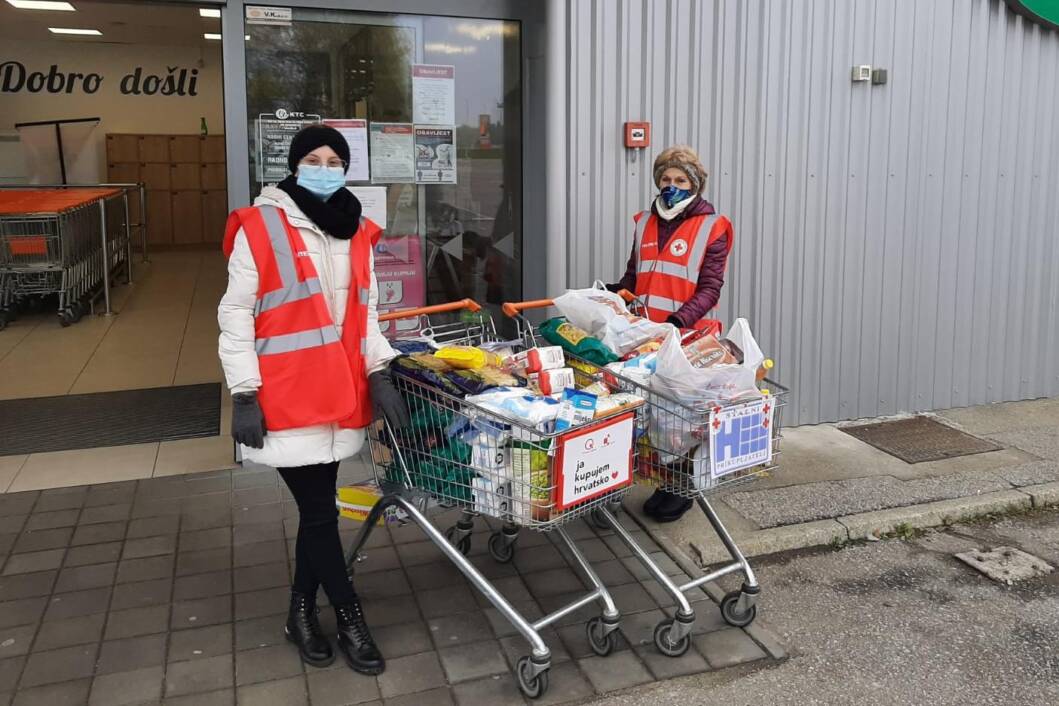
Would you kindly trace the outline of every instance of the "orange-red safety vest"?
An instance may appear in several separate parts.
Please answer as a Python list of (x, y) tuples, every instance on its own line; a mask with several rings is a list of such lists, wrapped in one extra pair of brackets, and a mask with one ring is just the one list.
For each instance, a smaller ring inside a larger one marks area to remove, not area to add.
[(336, 422), (344, 428), (365, 428), (373, 418), (365, 361), (369, 291), (371, 284), (370, 257), (381, 230), (371, 220), (363, 219), (350, 244), (352, 278), (341, 339), (323, 296), (320, 281), (299, 230), (291, 225), (282, 209), (270, 205), (237, 209), (228, 218), (223, 246), (226, 257), (231, 255), (238, 230), (243, 229), (255, 261), (259, 281), (255, 311), (255, 344), (262, 384), (257, 393), (268, 430), (282, 430)]
[[(635, 294), (646, 306), (648, 318), (656, 322), (663, 322), (672, 314), (678, 311), (694, 294), (697, 288), (699, 273), (708, 247), (720, 237), (728, 235), (726, 256), (731, 251), (734, 236), (731, 222), (724, 216), (717, 214), (694, 216), (685, 219), (670, 236), (660, 253), (658, 245), (658, 216), (648, 210), (635, 215), (635, 247), (637, 254), (637, 269)], [(692, 327), (699, 329), (714, 325), (713, 319), (702, 318)]]

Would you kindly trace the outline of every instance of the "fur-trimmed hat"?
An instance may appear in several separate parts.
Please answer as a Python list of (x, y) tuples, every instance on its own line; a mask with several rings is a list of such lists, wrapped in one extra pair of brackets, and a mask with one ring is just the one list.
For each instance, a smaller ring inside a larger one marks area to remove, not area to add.
[(688, 145), (674, 145), (663, 150), (656, 158), (653, 169), (654, 183), (658, 186), (663, 173), (667, 168), (677, 168), (685, 172), (692, 184), (694, 193), (701, 194), (705, 187), (708, 175), (695, 150)]

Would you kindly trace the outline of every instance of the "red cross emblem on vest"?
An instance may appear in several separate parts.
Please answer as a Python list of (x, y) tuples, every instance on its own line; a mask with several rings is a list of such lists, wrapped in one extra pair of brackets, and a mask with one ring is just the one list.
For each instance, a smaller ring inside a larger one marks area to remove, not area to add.
[(682, 239), (676, 239), (670, 247), (670, 252), (675, 256), (679, 257), (685, 254), (688, 249), (688, 244), (686, 240)]

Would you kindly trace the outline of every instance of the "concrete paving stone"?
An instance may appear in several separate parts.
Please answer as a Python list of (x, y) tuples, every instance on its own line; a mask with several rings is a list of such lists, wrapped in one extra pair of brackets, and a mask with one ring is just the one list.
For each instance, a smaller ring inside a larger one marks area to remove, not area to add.
[[(497, 579), (520, 575), (513, 563), (501, 563), (497, 562), (487, 554), (468, 557), (470, 562), (481, 576), (491, 581)], [(516, 557), (519, 553), (516, 549)]]
[[(309, 695), (313, 706), (344, 706), (369, 702), (378, 699), (380, 695), (378, 684), (374, 677), (357, 673), (345, 667), (343, 669), (326, 671), (310, 670), (307, 677)], [(434, 701), (419, 701), (418, 704), (434, 706)]]
[(20, 690), (13, 701), (11, 706), (83, 706), (87, 701), (91, 684), (91, 679), (84, 679), (34, 688)]
[(648, 554), (652, 562), (664, 572), (668, 576), (672, 578), (679, 577), (687, 578), (682, 569), (668, 554), (662, 551), (655, 551)]
[(622, 558), (620, 560), (623, 566), (633, 575), (636, 580), (640, 581), (651, 580), (651, 575), (649, 572), (637, 558), (631, 556)]
[(178, 538), (178, 550), (182, 553), (187, 552), (228, 547), (232, 545), (232, 530), (228, 527), (217, 527), (217, 528), (187, 531), (181, 531)]
[(11, 551), (18, 553), (41, 551), (45, 550), (63, 548), (68, 545), (73, 533), (73, 527), (62, 527), (53, 529), (26, 530), (18, 537)]
[(401, 563), (407, 567), (442, 562), (446, 559), (441, 549), (429, 540), (401, 544), (396, 546), (396, 550), (400, 558)]
[[(595, 655), (588, 642), (586, 622), (570, 624), (559, 627), (556, 630), (566, 654), (575, 660)], [(620, 630), (615, 633), (615, 643), (614, 652), (630, 649), (630, 645)]]
[(182, 476), (185, 480), (185, 493), (184, 502), (195, 505), (201, 502), (204, 497), (211, 497), (215, 495), (227, 498), (230, 494), (232, 483), (230, 477), (220, 476), (210, 477), (206, 474), (192, 474)]
[(58, 568), (61, 565), (65, 550), (60, 548), (50, 550), (10, 555), (4, 566), (3, 576), (9, 575), (40, 572)]
[(269, 541), (275, 541), (286, 540), (283, 524), (279, 522), (264, 522), (255, 524), (249, 524), (234, 527), (232, 541), (233, 545), (238, 546), (253, 544)]
[(127, 540), (123, 552), (123, 559), (147, 558), (153, 556), (172, 554), (176, 552), (176, 536), (170, 535)]
[(61, 593), (98, 588), (112, 585), (116, 574), (117, 562), (106, 563), (64, 568), (60, 572), (54, 589), (55, 593)]
[(510, 674), (502, 674), (454, 685), (452, 689), (457, 703), (461, 706), (477, 706), (487, 704), (491, 706), (525, 706), (526, 702), (521, 695), (514, 676)]
[(288, 645), (279, 645), (270, 647), (237, 652), (235, 656), (236, 670), (236, 682), (237, 686), (284, 678), (302, 674), (303, 670), (302, 663), (297, 650)]
[(113, 598), (111, 606), (111, 610), (121, 610), (131, 608), (139, 608), (165, 604), (171, 601), (173, 590), (173, 580), (169, 578), (148, 581), (119, 584), (114, 587)]
[(89, 486), (84, 505), (86, 507), (93, 507), (130, 502), (134, 499), (136, 485), (135, 481), (124, 481), (115, 483), (102, 483)]
[[(417, 621), (378, 627), (372, 627), (372, 634), (383, 655), (388, 659), (416, 654), (432, 650), (434, 646), (431, 640), (431, 632), (426, 624)], [(274, 624), (272, 628), (274, 632), (276, 628)], [(448, 620), (448, 618), (441, 618), (440, 620)]]
[(647, 667), (655, 679), (661, 681), (709, 671), (710, 667), (704, 658), (692, 647), (683, 655), (679, 657), (669, 657), (659, 652), (652, 643), (650, 646), (639, 647), (634, 650)]
[(548, 706), (580, 700), (588, 699), (594, 695), (594, 690), (592, 685), (574, 662), (558, 664), (553, 663), (549, 671), (549, 688), (542, 696), (532, 701), (533, 705)]
[[(406, 568), (405, 570), (411, 590), (419, 591), (444, 587), (465, 585), (466, 580), (463, 574), (450, 562), (441, 563), (425, 564)], [(371, 574), (368, 576), (376, 576), (379, 574)]]
[(91, 644), (35, 653), (29, 656), (19, 686), (25, 688), (89, 677), (93, 674), (98, 645)]
[[(265, 617), (239, 621), (234, 623), (235, 635), (235, 649), (239, 651), (287, 643), (283, 632), (285, 617), (281, 615), (271, 615)], [(373, 621), (369, 623), (374, 629), (377, 624)]]
[(102, 642), (100, 649), (96, 670), (96, 674), (104, 674), (163, 665), (165, 661), (167, 635), (158, 634)]
[(113, 610), (107, 616), (106, 630), (104, 635), (105, 639), (110, 640), (147, 635), (164, 632), (168, 629), (170, 608), (168, 604), (155, 606), (122, 610)]
[(137, 539), (168, 535), (177, 533), (180, 521), (179, 516), (172, 515), (157, 517), (133, 519), (128, 524), (126, 539)]
[(265, 486), (274, 486), (278, 485), (280, 477), (278, 473), (271, 469), (247, 470), (233, 472), (231, 475), (233, 489), (241, 489)]
[(37, 629), (36, 624), (31, 624), (0, 629), (0, 659), (6, 659), (28, 654)]
[(182, 576), (226, 570), (232, 568), (232, 549), (227, 547), (217, 549), (187, 552), (182, 552), (176, 555), (176, 575)]
[(743, 630), (736, 628), (727, 628), (722, 630), (711, 632), (693, 637), (693, 645), (706, 659), (713, 669), (719, 669), (764, 659), (768, 656)]
[[(533, 601), (534, 597), (520, 576), (510, 576), (490, 581), (500, 594), (510, 602), (520, 602)], [(488, 598), (480, 592), (472, 589), (472, 592), (480, 606), (484, 608), (492, 605)]]
[(92, 684), (88, 706), (133, 706), (157, 701), (161, 698), (164, 669), (160, 666), (109, 674), (97, 675)]
[(209, 692), (232, 687), (234, 683), (233, 655), (219, 655), (221, 656), (186, 662), (169, 663), (166, 671), (165, 696), (170, 697), (201, 692)]
[(235, 692), (233, 688), (205, 693), (198, 693), (185, 696), (179, 696), (165, 699), (163, 702), (164, 706), (235, 706)]
[(968, 497), (840, 517), (838, 521), (847, 528), (850, 539), (862, 539), (870, 535), (876, 536), (890, 532), (900, 525), (917, 528), (938, 526), (968, 518), (993, 513), (1032, 507), (1031, 495), (1015, 490), (1007, 490), (974, 497)]
[(654, 599), (643, 587), (640, 583), (632, 583), (607, 588), (619, 611), (623, 614), (627, 614), (650, 610), (658, 607), (658, 603)]
[(71, 546), (77, 546), (119, 541), (123, 540), (127, 529), (127, 523), (123, 521), (77, 526), (71, 541)]
[(230, 595), (185, 601), (174, 602), (172, 607), (171, 622), (171, 629), (175, 630), (201, 627), (232, 622), (232, 599)]
[[(542, 597), (537, 600), (543, 612), (549, 615), (584, 597), (586, 592), (583, 588), (581, 591)], [(598, 602), (592, 602), (559, 619), (553, 624), (557, 626), (564, 626), (579, 623), (583, 623), (593, 617), (601, 614), (602, 608)]]
[(290, 576), (287, 563), (279, 563), (265, 564), (235, 569), (233, 573), (234, 590), (237, 593), (290, 585)]
[(12, 627), (21, 625), (32, 624), (40, 621), (47, 606), (48, 600), (46, 595), (32, 598), (22, 599), (0, 603), (0, 628)]
[[(421, 706), (425, 704), (432, 706), (454, 706), (455, 702), (453, 699), (452, 692), (447, 688), (438, 688), (418, 693), (395, 697), (385, 700), (385, 706)], [(315, 706), (317, 703), (314, 697), (313, 704)]]
[(0, 533), (0, 555), (5, 555), (10, 553), (19, 535), (15, 533)]
[(576, 545), (589, 563), (594, 564), (600, 563), (612, 560), (617, 558), (602, 538), (596, 537), (577, 541)]
[(81, 508), (84, 504), (87, 494), (87, 486), (51, 489), (41, 491), (36, 503), (32, 508), (37, 512)]
[(288, 558), (285, 541), (268, 541), (246, 545), (235, 546), (234, 550), (232, 566), (237, 567), (252, 566), (262, 564), (272, 563), (281, 558)]
[(209, 509), (197, 509), (181, 514), (181, 528), (187, 531), (202, 530), (220, 528), (230, 529), (232, 521), (232, 510), (228, 507)]
[[(519, 634), (516, 628), (496, 608), (489, 607), (481, 609), (483, 614), (489, 622), (496, 637), (502, 638)], [(535, 600), (529, 601), (515, 601), (511, 602), (512, 607), (527, 621), (536, 621), (544, 614)]]
[(0, 660), (0, 692), (7, 693), (14, 691), (16, 685), (25, 663), (25, 657), (17, 657), (9, 659)]
[(102, 544), (96, 544), (69, 548), (64, 559), (64, 567), (74, 567), (115, 562), (119, 560), (123, 542), (109, 542)]
[(106, 618), (106, 614), (97, 614), (42, 624), (34, 642), (33, 648), (37, 651), (45, 651), (84, 644), (97, 643), (101, 638)]
[(645, 665), (632, 650), (624, 650), (605, 657), (592, 656), (576, 660), (579, 668), (598, 693), (605, 693), (635, 686), (653, 681), (652, 676)]
[(242, 706), (309, 706), (306, 683), (304, 675), (286, 679), (243, 686), (237, 688), (237, 705)]
[(603, 584), (609, 587), (621, 585), (638, 581), (620, 560), (616, 558), (610, 560), (599, 563), (593, 563), (592, 567)]
[[(402, 623), (420, 619), (421, 611), (416, 597), (410, 596), (399, 596), (389, 599), (365, 600), (362, 603), (369, 624), (372, 628)], [(473, 610), (473, 599), (468, 594), (464, 600), (471, 602), (471, 607), (465, 610)], [(444, 611), (436, 612), (432, 611), (431, 617), (439, 617)], [(422, 611), (422, 617), (427, 617), (426, 611)]]
[(478, 610), (478, 605), (472, 593), (471, 589), (466, 586), (451, 586), (453, 587), (417, 591), (414, 595), (424, 618), (431, 619), (461, 613)]
[(390, 546), (384, 546), (360, 551), (364, 558), (355, 564), (354, 571), (358, 574), (364, 574), (391, 570), (400, 568), (401, 564), (396, 549)]
[(116, 504), (85, 508), (82, 511), (78, 521), (78, 525), (86, 525), (98, 523), (109, 522), (124, 521), (128, 520), (131, 513), (132, 503), (119, 503)]
[(41, 491), (26, 491), (24, 492), (10, 493), (0, 496), (0, 517), (5, 517), (15, 515), (27, 515), (33, 510)]
[(12, 516), (0, 517), (0, 533), (8, 534), (11, 533), (17, 534), (21, 532), (25, 526), (28, 515), (14, 515)]
[(431, 636), (438, 649), (485, 640), (493, 640), (494, 634), (489, 622), (485, 615), (480, 612), (469, 612), (467, 613), (430, 619), (427, 623)]
[(170, 555), (138, 559), (129, 559), (119, 562), (116, 580), (116, 584), (132, 583), (172, 577), (173, 572), (174, 556)]
[(76, 509), (62, 510), (48, 512), (38, 512), (30, 515), (24, 527), (24, 531), (35, 531), (58, 528), (71, 527), (77, 525), (77, 520), (80, 514), (80, 510)]
[(286, 614), (290, 600), (290, 587), (280, 587), (262, 590), (235, 594), (235, 619), (239, 621), (271, 615)]
[(1034, 507), (1041, 508), (1059, 504), (1059, 482), (1030, 485), (1019, 489), (1030, 496)]
[[(518, 661), (521, 657), (529, 655), (531, 651), (529, 644), (520, 634), (499, 639), (499, 642), (510, 670), (516, 669)], [(557, 631), (549, 627), (540, 632), (541, 637), (551, 653), (551, 661), (553, 665), (572, 660), (570, 654)]]
[(412, 594), (412, 587), (402, 569), (389, 570), (357, 575), (355, 585), (358, 595), (367, 598), (382, 598), (390, 596)]
[(214, 572), (176, 577), (173, 586), (173, 601), (189, 600), (212, 597), (232, 593), (232, 570)]
[(512, 563), (520, 573), (527, 574), (552, 569), (566, 568), (568, 564), (558, 548), (550, 544), (525, 550), (520, 543), (516, 543), (515, 555)]
[(236, 490), (231, 493), (231, 507), (245, 507), (265, 505), (277, 503), (281, 500), (279, 490), (274, 484), (270, 486), (264, 486), (247, 488)]
[(112, 590), (110, 586), (89, 590), (58, 594), (51, 597), (43, 621), (63, 620), (81, 616), (107, 612), (110, 606)]
[(657, 625), (669, 617), (659, 609), (653, 609), (647, 611), (629, 614), (623, 613), (619, 629), (630, 645), (636, 648), (654, 644), (653, 639), (654, 631)]
[(446, 685), (445, 677), (436, 652), (425, 653), (387, 660), (387, 669), (377, 678), (381, 695), (385, 698), (420, 692)]
[(534, 597), (538, 599), (570, 592), (583, 590), (585, 586), (571, 567), (552, 569), (523, 575), (523, 579)]
[(56, 570), (42, 572), (9, 576), (0, 576), (0, 602), (32, 597), (46, 596), (50, 594), (58, 573)]
[(208, 658), (231, 653), (233, 641), (233, 623), (224, 623), (207, 627), (176, 631), (169, 636), (169, 646), (167, 658), (169, 662), (187, 661)]
[(232, 511), (232, 522), (234, 526), (271, 522), (281, 522), (285, 517), (285, 511), (282, 503), (277, 502), (269, 504), (233, 506)]
[(130, 518), (135, 519), (149, 517), (155, 517), (167, 515), (181, 515), (181, 509), (179, 503), (173, 501), (168, 499), (155, 499), (138, 499), (134, 500), (130, 514)]

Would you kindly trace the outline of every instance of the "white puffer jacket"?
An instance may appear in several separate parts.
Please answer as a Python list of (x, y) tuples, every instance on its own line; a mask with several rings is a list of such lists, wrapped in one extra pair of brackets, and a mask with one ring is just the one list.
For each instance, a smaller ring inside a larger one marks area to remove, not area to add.
[[(255, 341), (254, 311), (258, 286), (258, 272), (246, 237), (241, 229), (237, 234), (233, 251), (228, 264), (228, 286), (218, 308), (218, 320), (220, 328), (219, 354), (228, 386), (233, 394), (257, 390), (261, 384)], [(349, 240), (338, 239), (326, 234), (303, 214), (287, 193), (275, 187), (265, 187), (254, 206), (270, 205), (281, 208), (292, 225), (298, 228), (320, 279), (322, 293), (341, 336), (351, 279)], [(364, 444), (365, 432), (360, 429), (342, 429), (336, 423), (279, 431), (271, 431), (265, 436), (263, 449), (242, 448), (243, 459), (274, 467), (289, 467), (338, 461), (356, 454)], [(366, 363), (368, 375), (382, 369), (396, 355), (379, 328), (376, 308), (377, 288), (372, 263), (372, 274), (368, 312)]]

